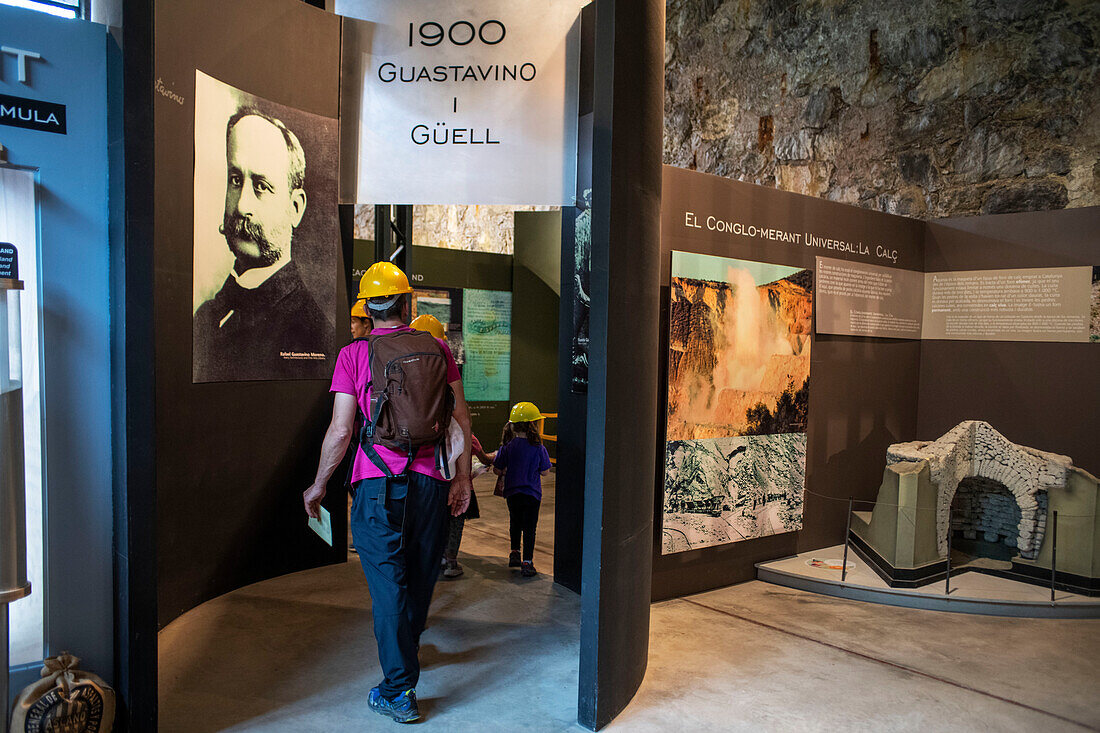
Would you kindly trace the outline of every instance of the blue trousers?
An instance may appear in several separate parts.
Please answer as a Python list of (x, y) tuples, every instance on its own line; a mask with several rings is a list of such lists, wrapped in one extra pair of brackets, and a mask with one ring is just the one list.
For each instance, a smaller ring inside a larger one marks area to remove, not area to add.
[(373, 622), (379, 659), (384, 675), (379, 691), (387, 698), (416, 687), (420, 671), (418, 655), (419, 639), (425, 625), (434, 586), (438, 577), (447, 528), (449, 484), (422, 474), (409, 472), (398, 477), (365, 479), (356, 483), (350, 521), (352, 535), (367, 581), (372, 601)]

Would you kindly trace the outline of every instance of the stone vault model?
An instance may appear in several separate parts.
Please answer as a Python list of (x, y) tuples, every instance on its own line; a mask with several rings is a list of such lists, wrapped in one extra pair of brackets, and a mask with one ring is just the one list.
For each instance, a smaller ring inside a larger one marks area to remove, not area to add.
[(935, 441), (915, 441), (891, 445), (887, 451), (887, 465), (873, 511), (854, 513), (850, 541), (870, 565), (892, 586), (916, 586), (942, 578), (947, 567), (948, 532), (954, 533), (955, 547), (966, 547), (966, 557), (983, 557), (986, 561), (962, 566), (952, 557), (958, 571), (971, 569), (1036, 582), (1050, 582), (1051, 543), (1047, 542), (1052, 512), (1060, 512), (1057, 562), (1058, 582), (1080, 593), (1100, 593), (1100, 516), (1097, 512), (1099, 490), (1097, 478), (1073, 465), (1071, 458), (1012, 443), (985, 421), (964, 421)]

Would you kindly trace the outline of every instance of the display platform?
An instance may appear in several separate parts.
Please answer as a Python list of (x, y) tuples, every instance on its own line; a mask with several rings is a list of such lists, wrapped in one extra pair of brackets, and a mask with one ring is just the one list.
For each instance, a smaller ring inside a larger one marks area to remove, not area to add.
[[(758, 579), (774, 584), (827, 595), (882, 604), (930, 610), (990, 615), (1041, 618), (1100, 618), (1100, 598), (1084, 596), (1063, 590), (1056, 590), (1052, 604), (1050, 589), (977, 572), (962, 572), (950, 578), (950, 594), (945, 594), (945, 581), (936, 581), (918, 588), (891, 588), (853, 551), (848, 554), (848, 572), (843, 583), (841, 566), (845, 546), (839, 545), (755, 565)], [(810, 564), (817, 560), (817, 567)]]

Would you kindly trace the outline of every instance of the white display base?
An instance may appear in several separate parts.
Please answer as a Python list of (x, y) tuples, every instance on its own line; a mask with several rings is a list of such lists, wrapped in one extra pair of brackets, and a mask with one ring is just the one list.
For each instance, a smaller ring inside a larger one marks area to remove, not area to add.
[(834, 561), (837, 566), (844, 553), (844, 545), (840, 545), (777, 560), (755, 564), (758, 579), (775, 584), (832, 596), (883, 604), (932, 610), (990, 615), (1047, 618), (1100, 618), (1100, 597), (1089, 597), (1058, 589), (1051, 604), (1050, 588), (971, 571), (952, 576), (950, 583), (951, 593), (945, 595), (945, 581), (936, 581), (918, 588), (890, 588), (853, 550), (848, 553), (848, 571), (845, 581), (841, 583), (841, 569), (813, 568), (808, 563), (814, 559)]

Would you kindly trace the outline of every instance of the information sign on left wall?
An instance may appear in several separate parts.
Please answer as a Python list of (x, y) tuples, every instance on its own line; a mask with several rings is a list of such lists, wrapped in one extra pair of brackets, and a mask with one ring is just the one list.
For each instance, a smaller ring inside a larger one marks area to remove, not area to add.
[(335, 326), (329, 315), (335, 311), (336, 290), (332, 278), (338, 240), (337, 195), (338, 121), (263, 99), (197, 71), (195, 81), (193, 321), (193, 379), (194, 383), (253, 380), (326, 379), (331, 375), (335, 349)]

